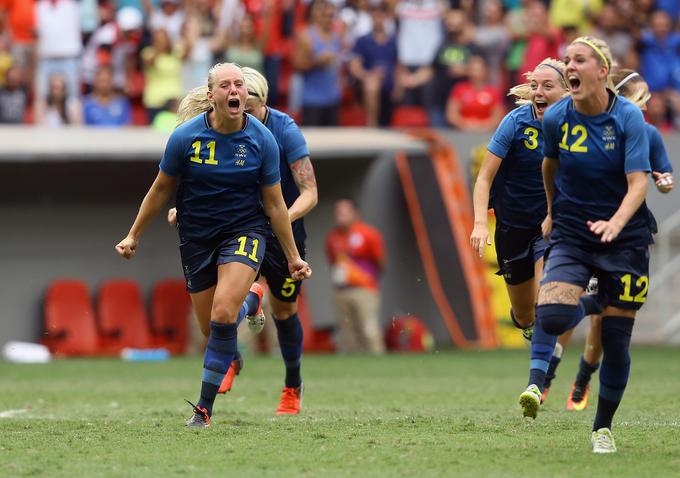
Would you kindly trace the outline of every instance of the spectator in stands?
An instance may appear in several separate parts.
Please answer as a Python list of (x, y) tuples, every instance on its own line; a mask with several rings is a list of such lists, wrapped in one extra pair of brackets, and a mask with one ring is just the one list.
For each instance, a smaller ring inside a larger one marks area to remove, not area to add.
[(72, 125), (78, 125), (82, 123), (82, 107), (79, 99), (69, 93), (68, 88), (68, 84), (63, 75), (56, 73), (51, 76), (48, 81), (48, 89), (45, 103), (45, 107), (35, 111), (35, 122), (50, 127), (58, 127)]
[(36, 116), (43, 116), (46, 106), (45, 101), (48, 94), (48, 85), (55, 74), (59, 74), (65, 83), (64, 90), (69, 94), (69, 99), (76, 99), (80, 97), (80, 57), (82, 50), (79, 3), (75, 0), (36, 0), (36, 28), (38, 36), (37, 59), (37, 72), (34, 92), (35, 96)]
[(385, 256), (382, 236), (376, 229), (360, 221), (356, 205), (351, 199), (343, 198), (335, 202), (335, 227), (328, 235), (326, 241), (327, 258), (332, 268), (332, 278), (335, 289), (335, 303), (338, 323), (346, 352), (370, 352), (376, 354), (384, 353), (385, 348), (380, 321), (380, 302), (379, 279), (385, 264)]
[(185, 21), (185, 13), (181, 6), (181, 0), (161, 0), (159, 7), (154, 8), (151, 0), (142, 0), (146, 15), (149, 19), (149, 28), (153, 31), (159, 29), (165, 30), (170, 38), (171, 42), (175, 43), (181, 39), (183, 25)]
[(177, 124), (177, 114), (179, 103), (178, 99), (171, 99), (166, 102), (162, 111), (159, 112), (155, 117), (151, 125), (154, 130), (162, 132), (172, 132), (175, 128)]
[(210, 69), (215, 62), (218, 56), (222, 55), (226, 47), (226, 38), (219, 34), (218, 27), (219, 12), (215, 9), (212, 0), (195, 0), (188, 5), (183, 35), (183, 46), (186, 57), (183, 68), (183, 90), (189, 90), (205, 83), (204, 72)]
[(488, 67), (483, 56), (477, 55), (470, 59), (468, 65), (468, 80), (457, 84), (452, 90), (447, 104), (446, 113), (447, 120), (454, 128), (465, 131), (492, 131), (498, 124), (502, 118), (504, 113), (503, 101), (497, 89), (490, 85), (488, 78)]
[(549, 19), (551, 24), (556, 27), (561, 28), (567, 26), (574, 26), (580, 32), (589, 30), (590, 26), (590, 20), (596, 16), (602, 8), (603, 0), (551, 0), (549, 3), (550, 8)]
[(22, 68), (27, 74), (27, 78), (33, 78), (36, 32), (36, 9), (35, 0), (0, 0), (0, 15), (8, 27), (11, 45), (11, 54), (14, 64)]
[(433, 65), (434, 74), (433, 79), (427, 86), (429, 93), (428, 115), (432, 126), (441, 127), (447, 126), (445, 115), (445, 108), (448, 97), (453, 87), (466, 78), (469, 60), (473, 54), (480, 54), (480, 50), (472, 42), (474, 27), (466, 18), (462, 10), (449, 10), (445, 16), (446, 36), (436, 53)]
[(442, 25), (444, 13), (446, 9), (445, 4), (439, 0), (403, 0), (397, 4), (396, 11), (399, 26), (397, 36), (398, 63), (396, 79), (397, 83), (395, 97), (404, 104), (421, 106), (427, 108), (435, 102), (430, 86), (433, 75), (432, 65), (438, 49), (442, 43), (444, 38)]
[(172, 45), (166, 30), (158, 29), (152, 33), (152, 44), (142, 50), (141, 55), (146, 81), (143, 96), (143, 102), (149, 116), (149, 120), (153, 121), (156, 114), (161, 111), (168, 100), (178, 98), (183, 94), (182, 75), (182, 66), (184, 55), (181, 47)]
[(263, 71), (263, 65), (264, 57), (262, 49), (263, 45), (262, 38), (257, 38), (255, 34), (254, 23), (252, 17), (246, 13), (241, 20), (238, 31), (238, 36), (235, 42), (229, 46), (227, 53), (228, 61), (238, 64), (243, 67), (249, 67), (259, 71)]
[[(0, 86), (4, 86), (6, 79), (6, 75), (9, 69), (14, 63), (11, 52), (11, 39), (7, 32), (0, 32)], [(0, 20), (0, 31), (2, 27), (1, 19)]]
[(143, 33), (143, 17), (140, 10), (130, 6), (122, 8), (116, 13), (114, 4), (105, 1), (100, 3), (98, 10), (101, 24), (90, 37), (84, 49), (82, 61), (82, 78), (87, 91), (91, 90), (96, 74), (100, 67), (106, 66), (111, 68), (115, 87), (121, 91), (125, 91), (129, 98), (138, 98), (141, 94), (139, 75), (138, 55)]
[(349, 71), (361, 85), (363, 102), (366, 111), (367, 125), (373, 127), (378, 126), (385, 127), (390, 126), (393, 108), (392, 98), (394, 87), (394, 76), (397, 60), (396, 36), (388, 32), (387, 27), (389, 20), (389, 5), (385, 2), (380, 2), (372, 5), (370, 9), (372, 18), (372, 32), (359, 38), (353, 49), (353, 56), (349, 64)]
[(676, 0), (655, 0), (655, 8), (666, 12), (674, 23), (680, 20), (680, 3)]
[(24, 71), (22, 67), (18, 66), (11, 66), (7, 71), (4, 85), (0, 92), (0, 123), (7, 124), (20, 124), (24, 122), (24, 116), (27, 104), (27, 90)]
[[(524, 79), (518, 72), (522, 64), (526, 47), (526, 41), (528, 33), (526, 18), (527, 14), (527, 9), (534, 0), (519, 0), (513, 2), (511, 9), (506, 13), (504, 21), (508, 30), (511, 41), (506, 60), (506, 68), (508, 72), (508, 78), (515, 83), (522, 83)], [(519, 79), (518, 82), (513, 80)]]
[(112, 71), (110, 67), (105, 66), (100, 68), (95, 77), (93, 92), (85, 98), (83, 108), (84, 125), (95, 126), (109, 127), (129, 125), (131, 121), (131, 106), (129, 100), (125, 97), (116, 93), (114, 88)]
[(640, 40), (641, 44), (641, 72), (648, 84), (651, 92), (664, 92), (674, 87), (680, 89), (680, 33), (674, 32), (671, 19), (665, 11), (657, 10), (652, 13), (649, 30), (643, 32)]
[[(562, 42), (560, 31), (551, 24), (545, 4), (537, 0), (529, 4), (526, 10), (526, 14), (525, 18), (527, 23), (526, 47), (521, 65), (518, 74), (523, 75), (527, 72), (531, 71), (545, 58), (559, 58), (559, 48)], [(521, 80), (516, 82), (521, 84)]]
[(609, 45), (614, 59), (619, 65), (624, 64), (629, 52), (633, 49), (634, 43), (633, 39), (629, 33), (622, 28), (622, 19), (616, 7), (612, 4), (606, 4), (603, 7), (597, 19), (597, 26), (594, 35), (603, 40)]
[(504, 89), (503, 65), (510, 43), (510, 34), (507, 27), (503, 22), (504, 16), (502, 3), (498, 0), (489, 0), (484, 2), (483, 11), (483, 23), (475, 29), (473, 42), (481, 51), (487, 60), (490, 72), (490, 82), (499, 89)]
[(292, 30), (293, 16), (296, 0), (223, 0), (220, 9), (218, 29), (220, 37), (232, 40), (231, 32), (238, 30), (237, 26), (245, 14), (250, 15), (254, 23), (255, 36), (262, 47), (263, 53), (263, 64), (264, 74), (270, 86), (269, 105), (279, 105), (279, 84), (284, 53), (286, 49), (286, 36), (290, 36)]
[(370, 34), (372, 30), (372, 18), (369, 0), (348, 0), (345, 5), (340, 11), (339, 16), (343, 26), (345, 43), (351, 48), (360, 37)]
[(336, 14), (336, 7), (327, 0), (314, 0), (310, 7), (310, 23), (308, 27), (296, 34), (293, 56), (293, 65), (301, 73), (303, 86), (302, 105), (302, 124), (306, 126), (337, 126), (339, 121), (339, 110), (341, 97), (340, 82), (340, 57), (342, 48), (340, 35), (332, 29)]

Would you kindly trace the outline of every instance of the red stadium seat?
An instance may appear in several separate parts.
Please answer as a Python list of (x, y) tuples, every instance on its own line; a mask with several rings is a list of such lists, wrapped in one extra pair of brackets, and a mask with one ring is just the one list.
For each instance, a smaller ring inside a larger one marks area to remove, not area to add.
[(340, 112), (340, 126), (366, 126), (366, 116), (364, 108), (358, 104), (350, 104), (345, 106), (341, 107)]
[(167, 348), (173, 355), (177, 355), (186, 353), (189, 331), (189, 322), (191, 318), (191, 301), (183, 279), (170, 279), (157, 282), (152, 290), (151, 305), (151, 327), (154, 346)]
[(394, 110), (391, 126), (397, 128), (418, 128), (429, 127), (429, 119), (424, 108), (417, 106), (397, 106)]
[(99, 343), (94, 311), (87, 285), (79, 280), (59, 280), (52, 283), (48, 289), (44, 303), (44, 317), (45, 335), (42, 342), (56, 355), (62, 356), (83, 355), (96, 355), (99, 351)]
[(124, 347), (139, 348), (150, 348), (152, 345), (146, 314), (138, 284), (130, 280), (109, 280), (100, 285), (97, 301), (97, 312), (103, 344), (102, 350), (106, 354), (118, 355)]

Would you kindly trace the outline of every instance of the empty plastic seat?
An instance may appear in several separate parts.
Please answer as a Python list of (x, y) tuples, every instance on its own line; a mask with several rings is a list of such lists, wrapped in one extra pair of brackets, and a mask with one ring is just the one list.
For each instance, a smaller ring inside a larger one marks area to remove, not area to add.
[(99, 328), (103, 345), (102, 349), (107, 354), (119, 354), (124, 347), (139, 348), (148, 348), (152, 346), (146, 313), (138, 284), (131, 280), (111, 280), (103, 282), (100, 286), (97, 301), (97, 313), (99, 324)]
[(189, 322), (191, 318), (191, 301), (183, 279), (170, 279), (157, 282), (152, 290), (151, 305), (151, 328), (154, 345), (167, 348), (173, 355), (184, 354), (187, 350), (189, 331)]
[(47, 291), (44, 302), (44, 317), (45, 335), (42, 342), (56, 355), (64, 356), (85, 355), (95, 355), (99, 353), (99, 343), (94, 311), (87, 285), (79, 280), (59, 280), (52, 283)]

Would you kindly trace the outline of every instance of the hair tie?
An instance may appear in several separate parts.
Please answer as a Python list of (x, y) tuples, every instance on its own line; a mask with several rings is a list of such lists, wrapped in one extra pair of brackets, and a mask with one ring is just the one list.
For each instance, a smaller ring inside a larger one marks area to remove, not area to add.
[(615, 90), (619, 90), (622, 86), (630, 80), (635, 77), (640, 76), (637, 72), (632, 72), (622, 80), (615, 86)]
[(557, 72), (564, 83), (565, 84), (566, 84), (566, 80), (565, 79), (564, 74), (561, 70), (554, 66), (548, 63), (542, 63), (537, 66), (539, 67), (548, 67), (556, 71)]

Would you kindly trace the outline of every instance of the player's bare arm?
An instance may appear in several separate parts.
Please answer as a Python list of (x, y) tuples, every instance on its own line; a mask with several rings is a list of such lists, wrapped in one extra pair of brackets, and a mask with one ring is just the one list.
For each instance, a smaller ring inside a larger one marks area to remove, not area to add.
[(300, 195), (291, 206), (288, 212), (291, 223), (303, 217), (307, 214), (315, 207), (318, 202), (318, 195), (316, 179), (312, 163), (308, 155), (291, 164), (290, 167), (294, 181), (300, 192)]

